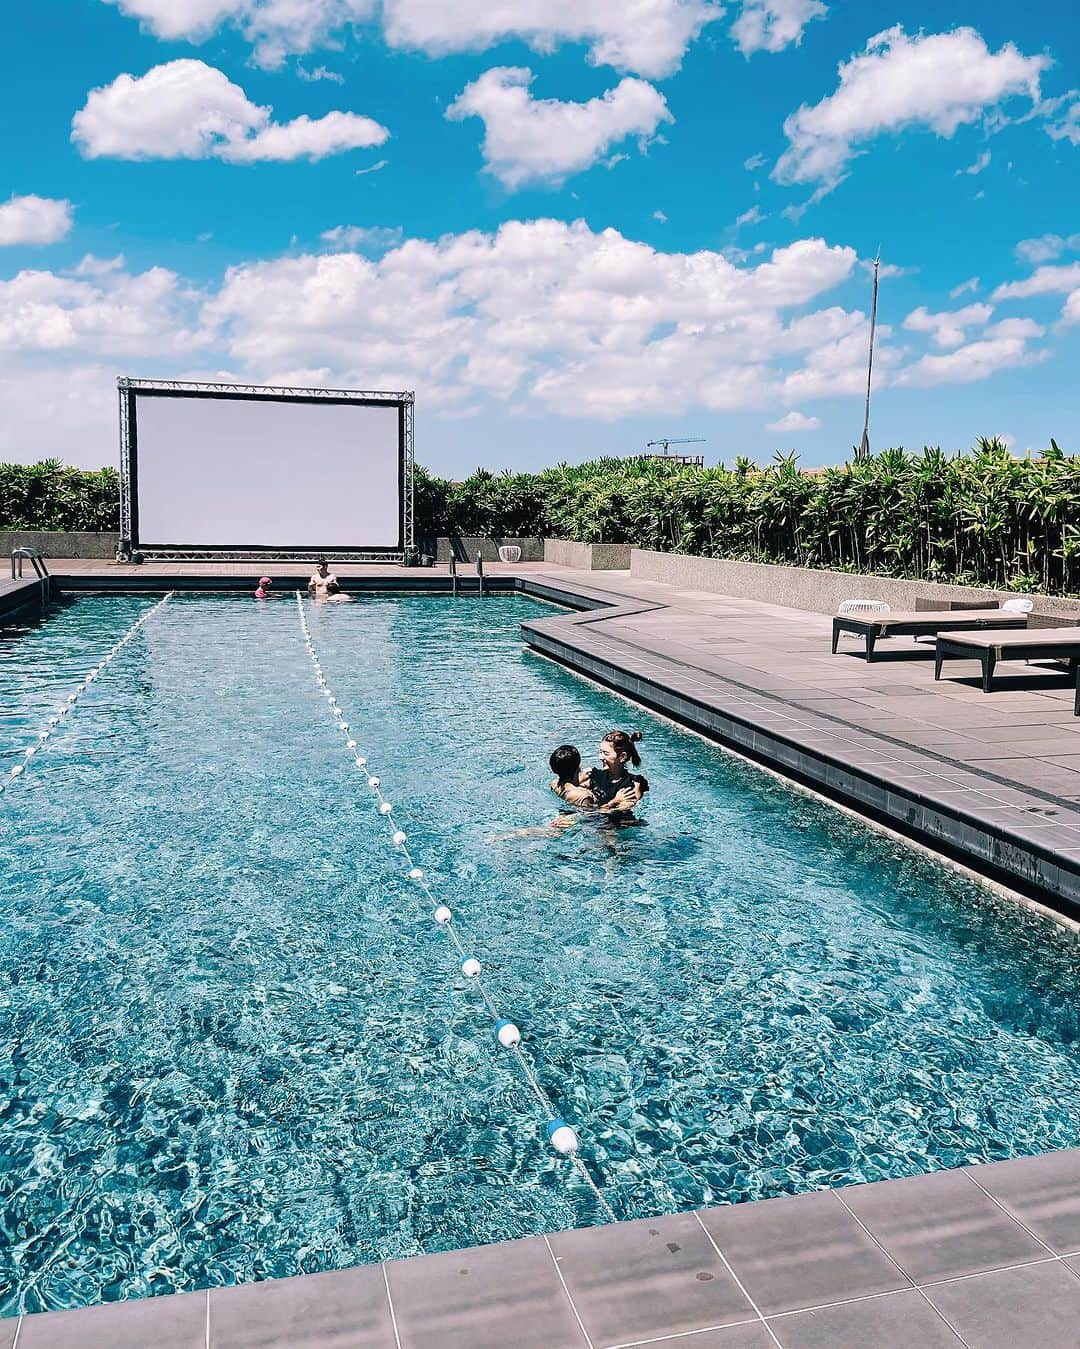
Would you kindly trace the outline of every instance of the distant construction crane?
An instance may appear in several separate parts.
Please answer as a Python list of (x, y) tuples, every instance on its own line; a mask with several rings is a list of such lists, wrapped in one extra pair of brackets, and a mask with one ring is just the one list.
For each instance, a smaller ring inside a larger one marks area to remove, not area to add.
[[(638, 457), (646, 459), (666, 460), (686, 465), (704, 467), (704, 456), (681, 453), (673, 455), (669, 453), (670, 446), (698, 443), (705, 443), (705, 438), (698, 437), (682, 438), (668, 438), (664, 437), (647, 442), (646, 451)], [(662, 447), (662, 453), (647, 453), (656, 447)]]

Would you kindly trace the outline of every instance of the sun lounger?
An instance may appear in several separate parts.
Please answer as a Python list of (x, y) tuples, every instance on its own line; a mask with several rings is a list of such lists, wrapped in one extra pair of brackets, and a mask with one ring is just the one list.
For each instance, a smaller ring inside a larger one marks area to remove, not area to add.
[(836, 653), (840, 632), (852, 632), (865, 638), (867, 661), (873, 660), (875, 643), (882, 637), (933, 635), (945, 629), (956, 631), (992, 628), (1024, 628), (1026, 619), (1023, 614), (1002, 611), (996, 607), (975, 610), (927, 611), (894, 612), (879, 615), (853, 614), (836, 615), (833, 620), (832, 653)]
[(981, 663), (983, 691), (989, 692), (996, 663), (1005, 660), (1030, 660), (1051, 659), (1067, 662), (1072, 670), (1080, 666), (1080, 628), (1074, 624), (1069, 626), (1026, 627), (1022, 630), (998, 632), (965, 632), (953, 630), (940, 631), (937, 637), (935, 667), (935, 679), (940, 679), (943, 661), (947, 659), (977, 660)]

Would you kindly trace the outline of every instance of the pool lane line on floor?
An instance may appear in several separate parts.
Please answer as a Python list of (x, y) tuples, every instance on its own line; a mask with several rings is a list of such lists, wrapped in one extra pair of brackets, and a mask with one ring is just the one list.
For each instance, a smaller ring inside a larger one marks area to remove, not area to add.
[(380, 778), (371, 772), (367, 757), (360, 752), (344, 714), (324, 674), (308, 625), (301, 592), (296, 590), (296, 597), (302, 635), (314, 670), (316, 683), (338, 728), (346, 737), (345, 744), (358, 771), (362, 772), (390, 832), (390, 842), (402, 853), (409, 865), (408, 878), (418, 886), (432, 907), (432, 918), (450, 938), (461, 961), (461, 972), (473, 983), (494, 1023), (497, 1042), (512, 1054), (529, 1088), (545, 1114), (545, 1130), (548, 1141), (556, 1152), (569, 1158), (608, 1220), (615, 1223), (618, 1219), (580, 1154), (577, 1133), (557, 1112), (521, 1045), (521, 1032), (515, 1023), (501, 1015), (482, 980), (482, 965), (476, 957), (469, 955), (458, 934), (452, 911), (433, 893), (425, 872), (417, 863), (408, 846), (408, 836), (394, 819), (394, 805), (382, 794)]
[(6, 791), (11, 784), (20, 777), (33, 758), (44, 748), (53, 735), (65, 722), (91, 684), (96, 681), (135, 634), (172, 596), (174, 592), (170, 590), (163, 598), (148, 609), (133, 623), (100, 661), (92, 668), (67, 696), (65, 701), (48, 717), (45, 727), (38, 733), (36, 742), (24, 751), (22, 762), (15, 764), (5, 777), (0, 777), (0, 793)]

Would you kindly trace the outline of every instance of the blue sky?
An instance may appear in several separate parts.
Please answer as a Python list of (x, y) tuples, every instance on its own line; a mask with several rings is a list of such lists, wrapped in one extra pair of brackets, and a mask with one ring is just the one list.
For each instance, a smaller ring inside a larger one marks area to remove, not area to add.
[(116, 462), (115, 378), (118, 374), (416, 390), (418, 458), (444, 473), (634, 452), (655, 436), (702, 436), (708, 462), (796, 448), (807, 465), (840, 461), (861, 432), (870, 260), (879, 246), (884, 260), (872, 444), (966, 448), (980, 434), (1005, 434), (1019, 453), (1049, 442), (1080, 448), (1075, 382), (1080, 343), (1080, 30), (1061, 3), (828, 3), (816, 0), (454, 0), (13, 0), (2, 17), (4, 147), (0, 210), (0, 457), (26, 461), (50, 454), (84, 466)]

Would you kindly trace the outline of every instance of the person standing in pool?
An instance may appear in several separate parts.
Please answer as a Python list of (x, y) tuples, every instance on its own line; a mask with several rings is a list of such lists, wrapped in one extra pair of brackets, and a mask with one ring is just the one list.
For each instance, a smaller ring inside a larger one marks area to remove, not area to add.
[(268, 576), (264, 576), (259, 579), (258, 587), (254, 593), (255, 598), (262, 600), (263, 599), (269, 598), (272, 585), (272, 579)]
[(627, 732), (613, 729), (605, 735), (599, 746), (600, 767), (591, 769), (580, 777), (580, 785), (591, 793), (598, 807), (618, 810), (623, 802), (633, 802), (628, 807), (631, 812), (650, 788), (645, 776), (628, 772), (627, 763), (639, 768), (642, 759), (635, 745), (643, 739), (640, 731)]
[(321, 556), (316, 563), (316, 569), (309, 580), (307, 588), (314, 598), (321, 599), (326, 599), (340, 592), (340, 585), (335, 574), (329, 571), (327, 559)]
[(639, 731), (630, 736), (620, 731), (612, 731), (605, 737), (600, 746), (601, 767), (581, 772), (581, 755), (573, 745), (561, 745), (551, 754), (550, 766), (556, 776), (550, 785), (553, 792), (570, 805), (585, 809), (597, 809), (608, 814), (630, 814), (649, 787), (643, 776), (627, 773), (625, 766), (628, 760), (639, 766), (641, 760), (634, 743), (642, 738)]
[(328, 564), (326, 558), (320, 558), (316, 565), (316, 570), (308, 582), (308, 589), (313, 598), (326, 601), (351, 602), (353, 597), (342, 592), (338, 579), (335, 574), (329, 571)]

